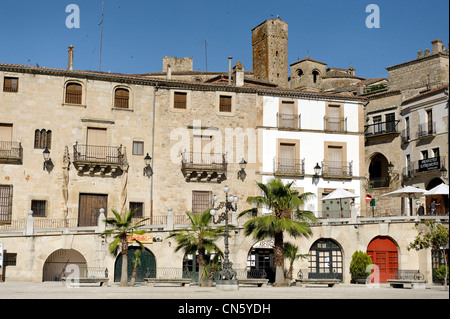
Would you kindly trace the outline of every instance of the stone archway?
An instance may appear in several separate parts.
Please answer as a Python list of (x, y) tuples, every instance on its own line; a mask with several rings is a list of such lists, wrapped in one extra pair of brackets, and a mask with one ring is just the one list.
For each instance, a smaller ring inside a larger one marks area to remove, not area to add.
[[(156, 273), (156, 259), (154, 254), (146, 248), (141, 252), (140, 263), (137, 268), (136, 278), (136, 282), (143, 282), (146, 276), (154, 277)], [(138, 249), (140, 250), (142, 248), (135, 246), (130, 246), (128, 249), (127, 262), (128, 282), (131, 278), (134, 265), (135, 253)], [(114, 281), (118, 283), (121, 279), (122, 259), (122, 254), (120, 253), (117, 257), (115, 262), (114, 269)]]
[(386, 236), (377, 236), (370, 242), (367, 248), (367, 254), (371, 257), (372, 261), (377, 267), (377, 269), (373, 269), (377, 272), (374, 276), (374, 280), (379, 280), (379, 283), (387, 283), (387, 279), (394, 279), (399, 266), (398, 253), (398, 247), (396, 243), (390, 238)]
[(42, 281), (59, 281), (65, 268), (70, 264), (76, 265), (80, 268), (86, 267), (87, 263), (85, 257), (81, 253), (76, 250), (72, 249), (58, 249), (48, 256), (44, 264), (43, 269)]
[(273, 283), (275, 280), (274, 253), (274, 239), (267, 239), (256, 243), (251, 247), (248, 253), (247, 260), (247, 269), (251, 271), (253, 270), (260, 271), (264, 270), (267, 279), (269, 279), (269, 283)]
[(369, 167), (369, 184), (371, 188), (378, 188), (389, 187), (390, 181), (389, 176), (388, 165), (389, 163), (386, 157), (382, 153), (378, 153), (373, 156), (370, 162)]

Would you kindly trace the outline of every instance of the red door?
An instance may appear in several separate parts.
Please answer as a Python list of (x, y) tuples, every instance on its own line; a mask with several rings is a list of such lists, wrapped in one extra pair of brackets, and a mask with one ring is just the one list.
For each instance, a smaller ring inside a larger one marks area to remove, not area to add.
[[(367, 249), (367, 254), (371, 257), (372, 261), (377, 267), (379, 278), (379, 283), (387, 283), (387, 279), (395, 279), (395, 274), (398, 269), (398, 251), (396, 245), (387, 237), (382, 237), (380, 236), (371, 241)], [(377, 276), (375, 274), (374, 278), (375, 280)]]

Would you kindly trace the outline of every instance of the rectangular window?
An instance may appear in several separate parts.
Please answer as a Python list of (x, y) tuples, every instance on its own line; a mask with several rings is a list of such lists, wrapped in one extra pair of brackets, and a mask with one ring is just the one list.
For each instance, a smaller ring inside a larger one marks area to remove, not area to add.
[(0, 224), (7, 224), (11, 223), (12, 211), (12, 206), (13, 186), (11, 185), (0, 185)]
[(195, 214), (200, 214), (204, 212), (206, 210), (211, 208), (212, 200), (212, 192), (208, 191), (193, 191), (192, 194), (192, 212)]
[(141, 202), (131, 202), (130, 201), (129, 206), (130, 211), (136, 210), (134, 216), (132, 217), (141, 218), (143, 217), (143, 203)]
[(343, 172), (343, 149), (342, 147), (334, 146), (328, 146), (328, 164), (329, 174), (334, 175), (341, 175)]
[(433, 132), (433, 121), (432, 110), (428, 110), (426, 111), (427, 117), (427, 126), (428, 134), (432, 134)]
[(279, 126), (283, 128), (298, 128), (298, 123), (295, 109), (295, 105), (294, 102), (286, 101), (282, 101), (281, 108), (281, 113), (279, 119)]
[(230, 96), (222, 96), (221, 94), (220, 98), (219, 111), (222, 112), (231, 112), (232, 110), (232, 97)]
[(382, 120), (381, 116), (377, 116), (373, 118), (374, 128), (374, 133), (378, 133), (382, 132)]
[(181, 109), (186, 109), (187, 107), (187, 93), (185, 92), (174, 92), (174, 108)]
[(295, 170), (295, 159), (296, 161), (295, 152), (295, 144), (293, 144), (281, 143), (279, 147), (280, 151), (279, 165), (278, 169), (283, 172), (294, 172)]
[(46, 201), (44, 200), (32, 200), (31, 203), (31, 209), (33, 212), (33, 217), (46, 217)]
[(133, 144), (133, 150), (132, 154), (135, 155), (143, 155), (144, 151), (143, 150), (144, 142), (138, 141), (134, 141)]
[(386, 114), (385, 119), (386, 117), (386, 132), (395, 132), (395, 113), (388, 113), (390, 114)]
[(341, 131), (343, 128), (343, 124), (341, 116), (341, 110), (340, 105), (328, 105), (327, 111), (328, 111), (327, 125), (326, 128), (327, 130), (336, 131)]
[(4, 80), (3, 91), (6, 92), (18, 92), (18, 78), (10, 77), (5, 77)]

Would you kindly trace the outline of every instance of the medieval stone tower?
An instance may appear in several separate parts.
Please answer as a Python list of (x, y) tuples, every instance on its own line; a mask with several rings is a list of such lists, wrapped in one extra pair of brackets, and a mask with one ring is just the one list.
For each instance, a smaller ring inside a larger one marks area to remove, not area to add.
[(252, 31), (253, 66), (253, 70), (255, 78), (276, 84), (280, 87), (288, 88), (288, 54), (287, 50), (288, 32), (288, 24), (279, 18), (267, 20), (255, 27)]

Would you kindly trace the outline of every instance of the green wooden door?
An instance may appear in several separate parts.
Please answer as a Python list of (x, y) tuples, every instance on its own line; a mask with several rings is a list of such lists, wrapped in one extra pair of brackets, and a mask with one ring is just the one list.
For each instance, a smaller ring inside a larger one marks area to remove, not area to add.
[[(137, 270), (136, 282), (143, 282), (146, 276), (152, 277), (156, 268), (156, 262), (154, 254), (150, 250), (145, 249), (141, 254), (140, 261), (142, 262), (138, 265)], [(128, 282), (131, 278), (132, 273), (134, 266), (134, 262), (135, 254), (136, 250), (141, 248), (135, 247), (129, 247), (127, 259), (128, 275)], [(117, 258), (115, 263), (114, 276), (114, 281), (119, 283), (121, 278), (122, 260), (122, 253)], [(148, 269), (150, 271), (148, 274)]]

